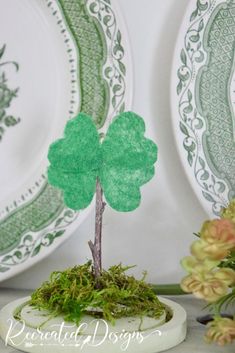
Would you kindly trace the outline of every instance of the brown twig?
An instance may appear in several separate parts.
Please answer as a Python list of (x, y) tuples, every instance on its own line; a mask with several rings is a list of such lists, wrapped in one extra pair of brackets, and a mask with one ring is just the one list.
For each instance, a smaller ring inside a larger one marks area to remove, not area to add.
[(102, 247), (101, 249), (102, 241), (102, 218), (106, 203), (103, 200), (103, 193), (101, 185), (99, 180), (97, 177), (96, 190), (96, 205), (95, 226), (95, 239), (93, 244), (91, 240), (88, 243), (91, 250), (93, 259), (94, 267), (94, 272), (97, 283), (98, 285), (99, 280), (98, 280), (102, 270)]

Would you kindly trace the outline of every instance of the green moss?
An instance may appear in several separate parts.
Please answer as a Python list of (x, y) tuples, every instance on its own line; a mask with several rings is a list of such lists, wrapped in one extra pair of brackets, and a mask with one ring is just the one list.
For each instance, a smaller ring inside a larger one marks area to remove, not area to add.
[(73, 267), (61, 272), (57, 270), (51, 274), (50, 280), (46, 282), (31, 295), (31, 304), (39, 309), (45, 309), (50, 311), (54, 315), (63, 314), (65, 321), (73, 321), (79, 324), (82, 316), (88, 314), (97, 317), (101, 317), (114, 323), (117, 318), (132, 316), (140, 316), (138, 317), (148, 316), (154, 318), (160, 317), (164, 310), (164, 306), (159, 301), (151, 286), (144, 282), (146, 272), (141, 280), (136, 280), (133, 276), (129, 276), (125, 273), (130, 267), (123, 267), (120, 263), (119, 265), (110, 267), (108, 271), (103, 270), (99, 280), (99, 288), (97, 288), (94, 276), (91, 262), (87, 262), (86, 264)]

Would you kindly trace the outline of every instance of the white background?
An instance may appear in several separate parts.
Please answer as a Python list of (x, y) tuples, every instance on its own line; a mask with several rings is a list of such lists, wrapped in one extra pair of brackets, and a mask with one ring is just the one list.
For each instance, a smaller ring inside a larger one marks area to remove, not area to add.
[[(136, 211), (129, 213), (119, 213), (107, 207), (104, 216), (103, 245), (103, 263), (104, 267), (121, 262), (129, 265), (138, 264), (136, 268), (130, 271), (139, 276), (143, 270), (148, 270), (148, 280), (155, 283), (178, 282), (184, 273), (180, 266), (180, 260), (183, 256), (188, 255), (188, 248), (193, 239), (192, 233), (199, 230), (202, 222), (207, 216), (191, 188), (181, 164), (176, 148), (173, 132), (170, 110), (170, 82), (171, 66), (176, 38), (187, 4), (189, 0), (116, 0), (122, 11), (129, 34), (132, 52), (134, 79), (134, 87), (133, 110), (145, 118), (147, 122), (147, 135), (157, 142), (159, 149), (159, 158), (156, 168), (156, 176), (142, 188), (142, 204)], [(47, 279), (52, 270), (61, 269), (81, 263), (91, 256), (87, 243), (93, 237), (94, 229), (94, 211), (89, 216), (75, 233), (50, 256), (23, 273), (2, 283), (1, 286), (24, 288), (36, 288), (42, 281)]]

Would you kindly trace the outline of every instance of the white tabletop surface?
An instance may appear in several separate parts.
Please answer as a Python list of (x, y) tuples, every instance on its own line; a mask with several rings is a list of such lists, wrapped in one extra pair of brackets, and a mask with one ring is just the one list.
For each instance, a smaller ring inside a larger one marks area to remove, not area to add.
[[(174, 300), (183, 306), (187, 312), (188, 318), (188, 333), (185, 341), (178, 346), (165, 352), (174, 353), (198, 353), (196, 352), (205, 353), (234, 353), (235, 349), (235, 343), (224, 347), (219, 347), (214, 344), (206, 344), (203, 340), (203, 338), (205, 327), (197, 322), (195, 318), (199, 315), (203, 314), (202, 310), (203, 304), (201, 301), (197, 300), (191, 296), (180, 296), (176, 297), (172, 296), (169, 299)], [(9, 302), (18, 298), (28, 296), (31, 292), (27, 290), (0, 289), (0, 309)], [(2, 340), (0, 340), (0, 353), (15, 353), (19, 351), (15, 349), (10, 347), (5, 346)]]

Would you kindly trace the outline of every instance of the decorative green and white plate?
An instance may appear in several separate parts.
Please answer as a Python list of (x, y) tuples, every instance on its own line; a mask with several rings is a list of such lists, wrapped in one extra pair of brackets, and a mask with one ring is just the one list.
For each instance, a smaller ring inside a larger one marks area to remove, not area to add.
[(196, 193), (209, 215), (219, 215), (222, 207), (226, 206), (230, 199), (235, 196), (235, 70), (235, 0), (192, 0), (189, 4), (179, 35), (174, 59), (172, 77), (172, 112), (177, 142), (182, 160), (189, 179)]
[(0, 23), (0, 163), (1, 167), (0, 180), (1, 189), (0, 198), (0, 281), (17, 274), (48, 255), (76, 229), (86, 216), (87, 212), (76, 213), (63, 205), (61, 192), (48, 185), (46, 176), (47, 164), (47, 152), (49, 144), (62, 134), (66, 120), (83, 111), (92, 116), (100, 129), (104, 131), (114, 115), (130, 107), (132, 80), (130, 66), (130, 55), (123, 23), (116, 6), (117, 0), (1, 0)]

